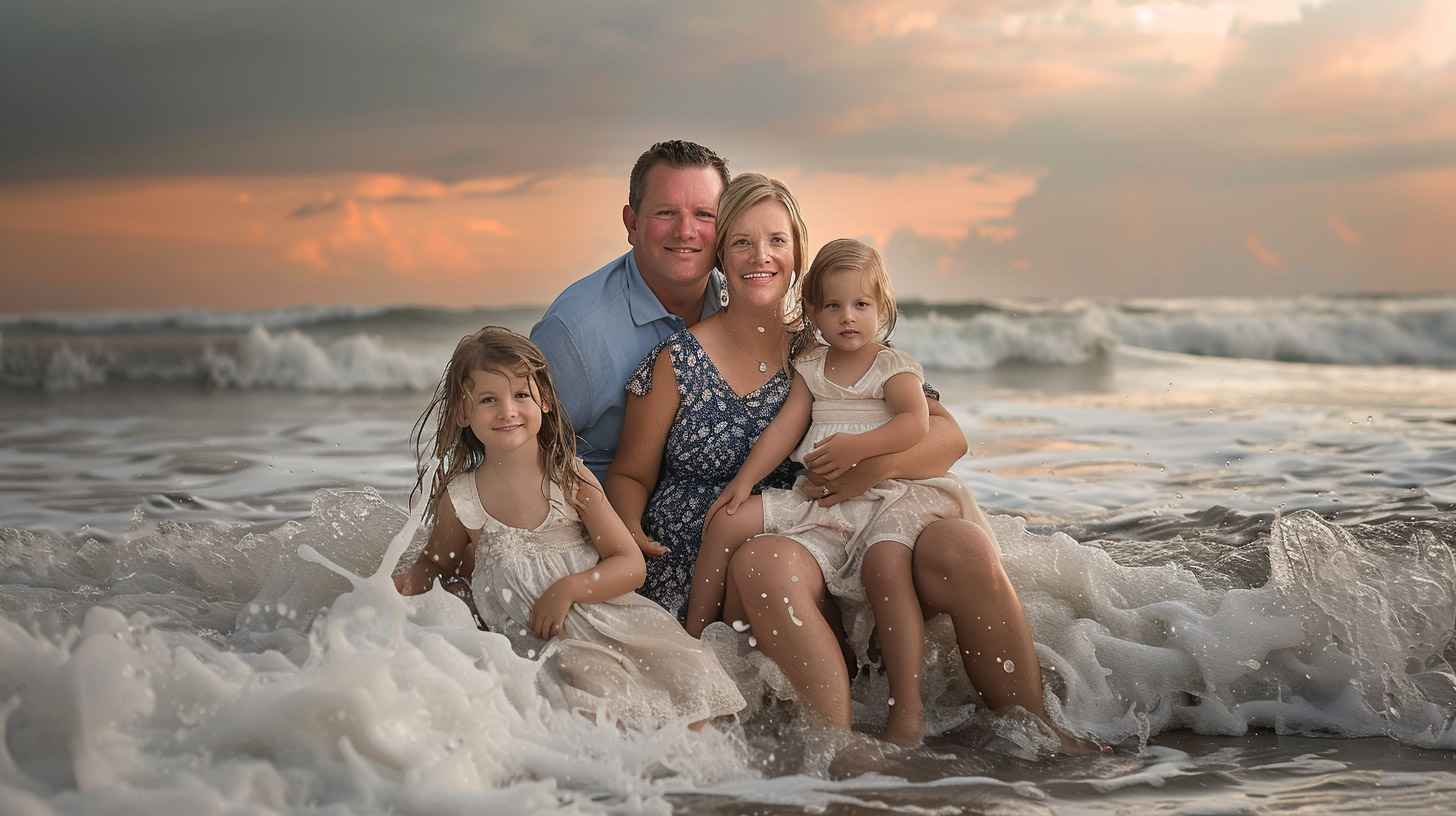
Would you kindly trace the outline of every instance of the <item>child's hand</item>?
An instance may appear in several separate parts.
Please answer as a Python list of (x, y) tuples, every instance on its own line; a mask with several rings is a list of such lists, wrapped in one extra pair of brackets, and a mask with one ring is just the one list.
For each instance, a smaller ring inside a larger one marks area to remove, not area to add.
[(856, 466), (863, 456), (859, 449), (858, 434), (836, 433), (819, 442), (804, 458), (805, 465), (814, 472), (828, 479), (834, 479)]
[(752, 496), (752, 485), (746, 484), (736, 478), (729, 482), (720, 495), (710, 507), (706, 515), (704, 523), (705, 532), (719, 510), (724, 510), (729, 515), (734, 514), (742, 503)]
[(546, 590), (532, 607), (528, 621), (530, 629), (543, 639), (547, 640), (561, 633), (562, 627), (573, 600), (569, 590), (563, 586), (564, 579), (558, 581)]
[(669, 548), (648, 536), (640, 530), (631, 531), (632, 538), (645, 557), (651, 558), (655, 558), (665, 554), (669, 551)]

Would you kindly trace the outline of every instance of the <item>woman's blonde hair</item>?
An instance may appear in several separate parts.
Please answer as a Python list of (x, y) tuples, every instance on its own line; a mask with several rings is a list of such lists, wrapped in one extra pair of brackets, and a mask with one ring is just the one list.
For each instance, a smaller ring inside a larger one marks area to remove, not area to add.
[(897, 305), (891, 281), (880, 254), (872, 247), (855, 239), (836, 239), (824, 245), (819, 251), (801, 283), (800, 296), (807, 315), (810, 310), (817, 311), (824, 301), (825, 280), (829, 274), (841, 271), (857, 271), (868, 274), (872, 294), (878, 299), (881, 309), (878, 342), (888, 342), (894, 330), (898, 313)]
[[(807, 227), (801, 215), (799, 203), (789, 188), (782, 182), (757, 173), (739, 174), (725, 187), (718, 200), (714, 250), (716, 263), (719, 269), (723, 269), (724, 252), (731, 230), (750, 208), (766, 200), (775, 200), (784, 206), (788, 213), (793, 243), (793, 272), (800, 276), (805, 266), (808, 237)], [(784, 308), (784, 322), (792, 337), (789, 353), (791, 359), (801, 348), (807, 327), (797, 296), (797, 287), (791, 283)]]
[(503, 327), (487, 326), (459, 341), (430, 402), (415, 424), (411, 434), (417, 462), (416, 492), (422, 491), (427, 459), (439, 460), (439, 468), (429, 490), (426, 519), (432, 519), (436, 505), (451, 479), (479, 467), (486, 453), (483, 444), (463, 419), (468, 411), (472, 372), (478, 370), (523, 377), (544, 415), (537, 436), (548, 478), (560, 487), (568, 503), (577, 508), (582, 480), (576, 465), (575, 433), (556, 394), (542, 353), (527, 337)]

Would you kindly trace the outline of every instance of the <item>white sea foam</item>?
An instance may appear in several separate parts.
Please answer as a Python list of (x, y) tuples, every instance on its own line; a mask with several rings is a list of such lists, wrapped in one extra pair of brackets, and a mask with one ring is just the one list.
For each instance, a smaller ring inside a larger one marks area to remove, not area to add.
[(219, 386), (249, 389), (264, 388), (342, 392), (380, 390), (425, 390), (436, 384), (441, 366), (441, 353), (423, 354), (388, 348), (376, 338), (366, 335), (354, 335), (325, 345), (295, 330), (275, 335), (255, 325), (234, 350), (228, 352), (208, 349), (203, 358), (209, 380)]
[[(0, 344), (0, 385), (61, 390), (92, 388), (111, 382), (206, 383), (230, 388), (307, 390), (325, 392), (430, 388), (429, 375), (460, 335), (489, 322), (527, 331), (540, 312), (533, 308), (461, 311), (412, 307), (300, 307), (246, 312), (201, 311), (0, 317), (7, 342)], [(1354, 298), (1071, 300), (911, 307), (898, 326), (895, 342), (932, 370), (983, 371), (1012, 363), (1074, 367), (1103, 358), (1113, 349), (1132, 347), (1200, 356), (1348, 365), (1456, 366), (1456, 297)]]
[(33, 333), (45, 331), (81, 334), (98, 334), (124, 332), (210, 331), (245, 331), (255, 326), (276, 330), (329, 322), (369, 320), (405, 307), (363, 307), (338, 305), (334, 306), (299, 306), (237, 311), (201, 309), (183, 309), (164, 311), (126, 311), (87, 313), (62, 313), (15, 315), (0, 315), (0, 329)]
[(1040, 302), (1032, 304), (998, 303), (996, 308), (976, 310), (922, 307), (898, 324), (895, 342), (930, 368), (950, 370), (982, 370), (1011, 361), (1063, 365), (1083, 363), (1121, 345), (1202, 356), (1350, 365), (1456, 365), (1456, 297), (1361, 299), (1306, 298)]
[[(403, 513), (369, 491), (324, 491), (308, 519), (265, 532), (172, 523), (141, 527), (111, 546), (5, 530), (0, 569), (29, 589), (7, 595), (0, 630), (0, 686), (8, 758), (0, 755), (0, 802), (42, 813), (65, 797), (67, 813), (115, 808), (200, 812), (236, 807), (285, 813), (308, 802), (330, 802), (358, 813), (441, 813), (465, 810), (668, 813), (674, 792), (716, 793), (747, 802), (831, 802), (895, 780), (869, 777), (837, 787), (823, 780), (763, 782), (755, 767), (784, 762), (768, 755), (798, 755), (786, 771), (821, 775), (840, 738), (816, 747), (749, 737), (732, 725), (696, 734), (681, 726), (641, 735), (551, 709), (534, 687), (536, 663), (514, 654), (504, 636), (476, 631), (465, 606), (442, 590), (408, 601), (393, 594), (378, 558), (404, 548)], [(1399, 550), (1362, 541), (1308, 513), (1282, 519), (1270, 548), (1275, 576), (1260, 589), (1210, 589), (1180, 566), (1122, 567), (1100, 550), (1059, 535), (1034, 535), (1016, 519), (993, 518), (1009, 573), (1021, 592), (1050, 688), (1053, 715), (1074, 729), (1110, 741), (1147, 740), (1171, 728), (1226, 735), (1266, 726), (1289, 734), (1384, 735), (1418, 747), (1456, 748), (1451, 723), (1456, 697), (1447, 650), (1456, 600), (1451, 551), (1427, 540)], [(879, 688), (861, 683), (860, 715), (873, 722)], [(931, 674), (959, 671), (954, 649), (934, 654)], [(929, 757), (876, 766), (924, 772)], [(1038, 750), (1009, 728), (1005, 750)], [(1045, 798), (1034, 785), (1007, 791), (1016, 800)], [(797, 732), (778, 726), (779, 741)]]

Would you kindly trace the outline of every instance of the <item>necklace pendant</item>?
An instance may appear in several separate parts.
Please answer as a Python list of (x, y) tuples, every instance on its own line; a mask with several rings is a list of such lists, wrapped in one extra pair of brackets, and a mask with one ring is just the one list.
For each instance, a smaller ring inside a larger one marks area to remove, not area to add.
[(758, 366), (760, 373), (767, 373), (767, 362), (759, 362)]

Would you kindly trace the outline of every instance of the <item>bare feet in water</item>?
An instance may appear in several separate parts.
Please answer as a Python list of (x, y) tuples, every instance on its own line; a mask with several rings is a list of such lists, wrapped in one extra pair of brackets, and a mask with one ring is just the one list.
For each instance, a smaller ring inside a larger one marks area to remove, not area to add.
[(889, 707), (889, 715), (886, 727), (881, 735), (881, 739), (902, 747), (913, 747), (921, 744), (925, 737), (925, 721), (923, 705), (909, 701), (892, 701)]

